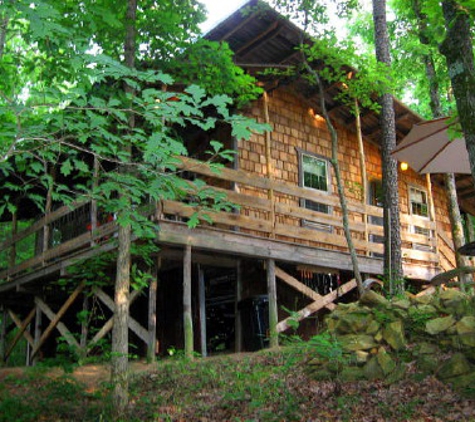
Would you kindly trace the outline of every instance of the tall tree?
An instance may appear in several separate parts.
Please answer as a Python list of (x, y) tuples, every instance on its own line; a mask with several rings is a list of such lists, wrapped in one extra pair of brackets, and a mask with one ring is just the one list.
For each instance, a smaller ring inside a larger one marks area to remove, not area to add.
[(475, 67), (473, 46), (471, 29), (475, 15), (475, 6), (470, 1), (443, 0), (442, 7), (446, 31), (445, 38), (440, 46), (441, 53), (445, 56), (457, 106), (459, 119), (469, 155), (472, 175), (475, 180), (475, 121), (474, 117), (475, 113)]
[[(382, 160), (383, 176), (382, 181), (384, 196), (384, 222), (385, 244), (385, 274), (389, 280), (389, 291), (391, 295), (401, 292), (403, 288), (402, 279), (403, 279), (400, 224), (397, 162), (391, 155), (391, 151), (396, 147), (395, 118), (392, 95), (388, 91), (380, 97), (381, 110), (380, 125), (382, 132)], [(376, 56), (378, 61), (385, 64), (389, 74), (391, 67), (391, 59), (386, 17), (386, 0), (373, 0), (373, 17), (375, 32), (375, 42)]]

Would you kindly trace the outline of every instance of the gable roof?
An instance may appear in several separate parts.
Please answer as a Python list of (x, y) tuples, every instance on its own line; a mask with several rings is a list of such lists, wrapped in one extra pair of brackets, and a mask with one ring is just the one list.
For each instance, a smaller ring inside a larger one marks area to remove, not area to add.
[[(313, 109), (321, 115), (319, 95), (316, 88), (301, 77), (264, 77), (261, 72), (267, 68), (284, 68), (302, 63), (301, 53), (296, 49), (303, 41), (312, 42), (302, 30), (264, 2), (259, 0), (250, 0), (227, 18), (222, 21), (205, 35), (207, 39), (215, 41), (226, 41), (234, 52), (234, 62), (263, 82), (265, 90), (270, 91), (281, 86), (291, 85), (294, 91)], [(355, 117), (345, 104), (335, 99), (341, 88), (335, 84), (327, 84), (325, 91), (326, 106), (331, 118), (338, 123), (353, 132), (356, 130)], [(401, 102), (394, 98), (397, 143), (408, 134), (414, 124), (425, 120)], [(475, 216), (475, 191), (472, 177), (468, 175), (456, 175), (456, 182), (460, 206), (465, 211)], [(360, 109), (362, 135), (367, 140), (380, 145), (381, 132), (378, 114), (370, 109)], [(440, 175), (432, 175), (435, 182), (442, 184), (444, 178)], [(355, 70), (348, 66), (349, 72)]]

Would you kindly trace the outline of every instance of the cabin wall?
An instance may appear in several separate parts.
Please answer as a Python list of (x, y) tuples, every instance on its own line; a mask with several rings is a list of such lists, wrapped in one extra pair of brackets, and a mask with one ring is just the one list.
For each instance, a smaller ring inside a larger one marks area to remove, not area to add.
[[(249, 141), (239, 141), (239, 168), (251, 174), (269, 176), (275, 180), (299, 184), (299, 150), (305, 152), (327, 158), (331, 158), (331, 138), (323, 118), (317, 115), (299, 98), (286, 89), (277, 89), (268, 94), (267, 101), (263, 96), (244, 112), (259, 121), (269, 123), (273, 129), (270, 135), (270, 149), (271, 163), (266, 162), (266, 135), (253, 135)], [(348, 199), (360, 202), (367, 202), (362, 193), (362, 175), (356, 134), (347, 129), (335, 124), (339, 138), (339, 148), (338, 157)], [(399, 171), (399, 188), (401, 212), (410, 215), (408, 195), (410, 186), (414, 186), (428, 193), (428, 183), (425, 175), (419, 175), (410, 169), (404, 172)], [(445, 239), (451, 239), (447, 200), (442, 186), (432, 184), (432, 191), (438, 232), (443, 232)], [(367, 180), (369, 181), (381, 179), (382, 172), (380, 150), (377, 144), (364, 141), (366, 162)], [(277, 193), (273, 199), (277, 202), (298, 206), (298, 202), (295, 198)], [(268, 193), (257, 189), (252, 190), (247, 189), (240, 192), (268, 199)], [(322, 245), (316, 239), (324, 234), (316, 233), (315, 239), (307, 242), (310, 246), (340, 249), (336, 246)], [(337, 195), (336, 179), (333, 170), (330, 165), (331, 179), (331, 195)], [(248, 209), (242, 209), (245, 215), (264, 218), (264, 212)], [(303, 223), (300, 218), (291, 219), (286, 216), (285, 224), (299, 226)], [(355, 216), (350, 214), (350, 220), (361, 221), (361, 214)], [(410, 221), (403, 223), (403, 230), (409, 230)], [(281, 240), (292, 240), (281, 236), (275, 236)], [(339, 210), (333, 210), (332, 215), (338, 215)], [(448, 261), (453, 260), (453, 256), (447, 256)], [(266, 118), (266, 106), (268, 110), (268, 118)], [(332, 233), (344, 235), (337, 231)], [(404, 246), (411, 248), (410, 244)], [(451, 254), (450, 249), (447, 254)]]

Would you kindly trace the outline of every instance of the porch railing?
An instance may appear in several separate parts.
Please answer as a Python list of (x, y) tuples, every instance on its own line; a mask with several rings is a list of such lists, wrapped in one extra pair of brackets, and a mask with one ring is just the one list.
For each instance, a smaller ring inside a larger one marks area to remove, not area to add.
[[(235, 205), (233, 212), (214, 212), (199, 206), (191, 206), (185, 201), (162, 201), (156, 214), (160, 221), (185, 221), (195, 213), (208, 215), (213, 223), (203, 223), (202, 227), (212, 227), (216, 229), (241, 233), (320, 248), (347, 251), (347, 246), (343, 231), (340, 202), (336, 194), (324, 194), (315, 190), (303, 188), (289, 182), (277, 181), (244, 171), (223, 168), (217, 171), (205, 163), (182, 157), (178, 167), (185, 171), (188, 177), (199, 177), (207, 182), (206, 187), (226, 194), (227, 199)], [(97, 221), (97, 217), (91, 216), (92, 205), (83, 202), (70, 206), (64, 206), (45, 216), (0, 244), (0, 261), (4, 269), (0, 272), (0, 282), (7, 280), (55, 261), (69, 257), (79, 251), (99, 245), (111, 239), (116, 227), (115, 222), (107, 222), (92, 229), (91, 222)], [(437, 251), (435, 222), (416, 216), (401, 214), (403, 250), (403, 259), (407, 262), (424, 265), (435, 265), (439, 263)], [(350, 216), (350, 228), (356, 249), (359, 255), (378, 257), (383, 254), (383, 245), (377, 241), (383, 237), (383, 226), (369, 223), (382, 218), (382, 208), (355, 201), (348, 201)], [(12, 258), (12, 251), (18, 250), (18, 246), (21, 242), (30, 244), (30, 254)], [(307, 201), (325, 206), (329, 213), (314, 211), (302, 205)], [(412, 226), (425, 229), (429, 236), (413, 233)], [(79, 222), (74, 217), (74, 213), (82, 215)], [(45, 234), (50, 237), (44, 242)], [(190, 195), (194, 194), (190, 187)]]

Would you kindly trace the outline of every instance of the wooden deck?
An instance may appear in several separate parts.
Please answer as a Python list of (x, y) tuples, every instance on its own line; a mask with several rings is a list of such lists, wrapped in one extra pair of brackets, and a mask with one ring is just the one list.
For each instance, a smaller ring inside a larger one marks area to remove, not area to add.
[[(149, 216), (160, 224), (157, 236), (158, 244), (179, 247), (190, 244), (196, 252), (207, 251), (258, 258), (269, 258), (294, 263), (302, 263), (343, 270), (351, 270), (351, 263), (343, 232), (339, 198), (335, 195), (326, 195), (288, 183), (255, 176), (242, 171), (224, 168), (217, 172), (207, 164), (187, 158), (182, 158), (181, 168), (207, 181), (209, 187), (226, 194), (227, 199), (236, 205), (232, 212), (213, 212), (199, 206), (191, 206), (184, 202), (164, 201), (153, 210), (149, 210)], [(62, 207), (38, 220), (26, 229), (17, 233), (0, 245), (0, 254), (9, 265), (0, 272), (0, 293), (65, 270), (72, 263), (93, 255), (101, 251), (114, 249), (116, 225), (113, 221), (102, 225), (91, 231), (85, 226), (73, 237), (63, 241), (61, 235), (57, 235), (54, 241), (44, 241), (45, 236), (53, 237), (53, 225), (57, 232), (61, 233), (61, 222), (81, 207), (96, 209), (85, 202), (73, 205)], [(428, 280), (440, 271), (439, 243), (447, 249), (446, 242), (437, 233), (435, 221), (401, 214), (404, 264), (406, 277)], [(372, 274), (382, 274), (382, 260), (376, 256), (383, 253), (383, 244), (371, 242), (372, 236), (383, 236), (382, 226), (368, 223), (371, 217), (382, 217), (382, 209), (355, 201), (349, 203), (352, 236), (359, 255), (361, 272)], [(312, 211), (300, 206), (303, 200), (309, 200), (330, 206), (332, 213), (328, 214)], [(186, 224), (187, 219), (195, 213), (211, 217), (212, 224), (205, 222), (195, 229), (189, 229)], [(42, 244), (42, 251), (32, 247), (32, 253), (21, 260), (17, 252), (21, 242), (35, 245)], [(411, 224), (428, 229), (435, 235), (429, 237), (409, 232)], [(196, 194), (190, 187), (190, 195)]]

